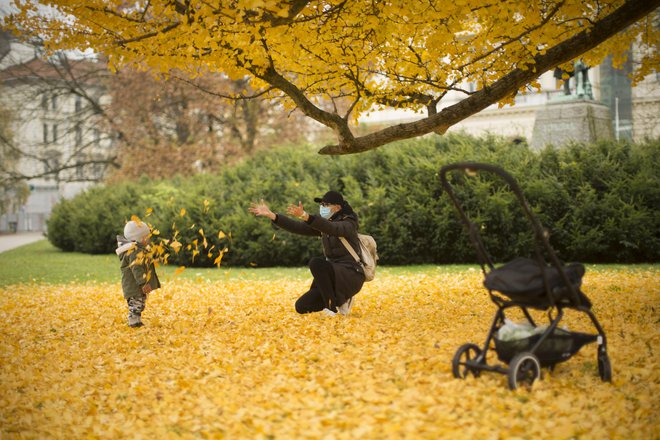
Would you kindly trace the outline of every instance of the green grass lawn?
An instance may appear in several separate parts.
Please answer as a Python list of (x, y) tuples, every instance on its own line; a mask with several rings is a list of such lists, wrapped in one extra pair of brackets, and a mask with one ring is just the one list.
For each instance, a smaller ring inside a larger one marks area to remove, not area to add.
[[(93, 255), (71, 252), (64, 252), (55, 248), (47, 239), (0, 253), (0, 286), (22, 283), (61, 283), (90, 281), (107, 282), (116, 282), (120, 281), (119, 261), (115, 254)], [(260, 268), (225, 267), (218, 268), (186, 268), (178, 277), (213, 281), (227, 279), (270, 280), (281, 278), (294, 279), (306, 279), (311, 276), (307, 267), (289, 268), (291, 267)], [(386, 267), (379, 268), (380, 273), (400, 274), (423, 273), (431, 274), (435, 273), (458, 272), (477, 266), (457, 265), (440, 266), (432, 265), (418, 265), (416, 266)], [(166, 279), (173, 276), (177, 266), (167, 266), (158, 268), (159, 277)]]
[[(114, 254), (104, 255), (93, 255), (71, 252), (62, 252), (45, 239), (0, 254), (0, 286), (24, 283), (62, 283), (91, 281), (106, 282), (119, 282), (120, 276), (118, 259)], [(226, 279), (271, 280), (280, 278), (293, 279), (308, 279), (311, 275), (306, 267), (290, 268), (248, 268), (227, 266), (219, 268), (188, 268), (176, 277), (213, 281)], [(479, 270), (478, 265), (415, 265), (411, 266), (391, 266), (378, 268), (378, 273), (397, 275), (424, 273), (429, 275), (445, 273), (460, 272), (472, 269)], [(646, 270), (657, 265), (588, 265), (588, 270)], [(159, 276), (165, 280), (174, 276), (175, 266), (167, 266), (158, 268)]]

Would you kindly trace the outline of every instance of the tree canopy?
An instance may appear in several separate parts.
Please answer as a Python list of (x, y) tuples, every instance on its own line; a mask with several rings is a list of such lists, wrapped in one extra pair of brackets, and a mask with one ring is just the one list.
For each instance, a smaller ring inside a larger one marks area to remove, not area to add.
[[(658, 41), (660, 32), (651, 17), (660, 0), (427, 0), (421, 1), (399, 0), (380, 1), (366, 0), (153, 0), (141, 1), (113, 0), (25, 0), (17, 2), (19, 10), (7, 18), (7, 24), (17, 31), (44, 39), (50, 49), (91, 49), (104, 53), (113, 68), (129, 65), (166, 74), (175, 69), (195, 78), (210, 72), (221, 73), (232, 79), (248, 78), (251, 92), (240, 92), (232, 98), (243, 98), (249, 93), (281, 100), (292, 109), (296, 107), (304, 114), (334, 130), (338, 143), (324, 147), (320, 153), (343, 154), (365, 151), (398, 140), (433, 132), (444, 133), (449, 127), (495, 103), (511, 103), (516, 93), (533, 84), (540, 74), (580, 56), (592, 66), (611, 53), (619, 62), (635, 40), (642, 50), (641, 66), (636, 72), (638, 80), (658, 67)], [(418, 121), (395, 125), (358, 137), (351, 130), (351, 123), (370, 110), (389, 107), (413, 109), (422, 112)], [(465, 99), (444, 108), (441, 101), (451, 90), (465, 93)], [(476, 84), (474, 91), (464, 90), (466, 81)], [(55, 10), (43, 13), (43, 4)]]

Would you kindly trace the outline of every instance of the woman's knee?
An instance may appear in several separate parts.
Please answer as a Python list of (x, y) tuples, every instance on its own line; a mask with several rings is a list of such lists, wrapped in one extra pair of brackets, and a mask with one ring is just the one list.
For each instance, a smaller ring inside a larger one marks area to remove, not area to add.
[(316, 303), (319, 301), (315, 301), (314, 298), (310, 298), (309, 295), (303, 295), (296, 301), (295, 305), (295, 309), (298, 314), (305, 314), (315, 312), (323, 309), (322, 305), (319, 309), (319, 304)]
[(300, 297), (296, 302), (295, 305), (295, 309), (298, 314), (304, 314), (312, 312), (306, 307), (306, 303), (305, 305), (303, 300), (302, 302)]
[(332, 268), (332, 264), (323, 258), (319, 257), (314, 257), (309, 261), (309, 266), (310, 270), (314, 275), (328, 270), (328, 268)]

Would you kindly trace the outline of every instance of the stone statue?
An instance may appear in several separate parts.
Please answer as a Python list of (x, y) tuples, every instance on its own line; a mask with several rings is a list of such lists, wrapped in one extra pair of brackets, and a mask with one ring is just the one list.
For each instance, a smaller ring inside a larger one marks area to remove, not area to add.
[[(554, 78), (563, 80), (564, 95), (572, 95), (570, 87), (570, 78), (575, 76), (575, 96), (579, 98), (594, 100), (592, 91), (592, 87), (588, 77), (588, 73), (589, 67), (580, 59), (574, 63), (574, 68), (572, 72), (568, 72), (558, 67), (554, 70)], [(568, 74), (569, 78), (564, 79), (564, 74)]]
[(575, 62), (574, 67), (576, 82), (576, 94), (578, 97), (585, 98), (593, 100), (592, 87), (588, 77), (588, 73), (589, 67), (580, 59)]
[[(574, 72), (569, 72), (565, 71), (559, 67), (556, 67), (553, 74), (554, 78), (558, 80), (562, 80), (563, 82), (564, 95), (570, 95), (571, 93), (569, 84), (570, 78), (574, 76)], [(564, 74), (568, 74), (568, 78), (564, 78)]]

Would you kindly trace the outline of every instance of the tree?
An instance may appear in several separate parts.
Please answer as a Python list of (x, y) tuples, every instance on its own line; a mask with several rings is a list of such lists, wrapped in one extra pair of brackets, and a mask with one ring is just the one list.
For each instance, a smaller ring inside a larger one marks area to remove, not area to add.
[[(262, 0), (203, 1), (191, 0), (112, 1), (39, 0), (61, 13), (38, 14), (36, 0), (26, 0), (7, 22), (14, 30), (42, 35), (52, 48), (93, 48), (107, 55), (112, 65), (148, 67), (168, 74), (173, 68), (194, 75), (209, 72), (223, 73), (234, 79), (248, 78), (253, 89), (273, 97), (285, 96), (290, 107), (296, 106), (307, 116), (334, 130), (338, 144), (325, 146), (320, 153), (333, 154), (355, 153), (375, 148), (394, 141), (433, 132), (443, 133), (452, 125), (496, 102), (506, 103), (542, 73), (582, 55), (587, 64), (596, 65), (608, 52), (620, 57), (635, 38), (643, 45), (656, 48), (659, 31), (646, 18), (659, 6), (660, 0), (474, 0), (438, 1)], [(351, 121), (374, 107), (409, 108), (426, 112), (426, 116), (415, 122), (395, 125), (358, 137), (351, 131)], [(451, 90), (464, 91), (466, 99), (442, 109), (441, 100)], [(658, 65), (658, 50), (650, 50), (643, 60), (640, 76)], [(466, 80), (478, 84), (472, 93), (460, 87)]]
[(150, 73), (128, 68), (118, 71), (112, 82), (111, 102), (106, 110), (111, 120), (121, 127), (119, 163), (121, 167), (113, 173), (112, 179), (137, 178), (143, 175), (157, 177), (175, 172), (184, 175), (193, 174), (201, 170), (216, 171), (225, 163), (234, 159), (253, 154), (257, 149), (286, 141), (297, 142), (304, 138), (305, 130), (292, 130), (305, 122), (301, 116), (288, 117), (275, 103), (258, 98), (235, 100), (225, 99), (236, 91), (249, 90), (249, 85), (243, 80), (231, 80), (219, 74), (207, 74), (194, 80), (189, 78), (182, 72), (174, 72), (165, 79), (157, 79)]
[[(0, 147), (3, 161), (0, 165), (0, 185), (9, 193), (8, 187), (16, 182), (34, 179), (54, 179), (59, 182), (99, 181), (105, 179), (138, 178), (143, 175), (154, 177), (176, 173), (187, 175), (203, 170), (216, 170), (230, 159), (252, 154), (259, 147), (288, 141), (297, 143), (306, 132), (293, 129), (301, 126), (301, 116), (288, 117), (275, 102), (266, 101), (257, 97), (227, 102), (225, 98), (233, 90), (250, 90), (245, 80), (230, 80), (217, 74), (191, 79), (183, 71), (158, 81), (149, 73), (127, 68), (112, 76), (104, 59), (72, 58), (62, 50), (47, 56), (43, 53), (41, 40), (32, 39), (21, 44), (40, 56), (23, 60), (13, 59), (9, 67), (0, 72), (0, 82), (6, 84), (4, 93), (0, 94), (0, 121), (8, 129), (0, 132)], [(10, 125), (22, 126), (11, 134)], [(11, 125), (8, 108), (14, 109)], [(37, 121), (44, 121), (44, 129)]]

